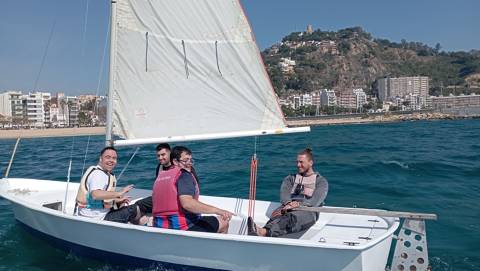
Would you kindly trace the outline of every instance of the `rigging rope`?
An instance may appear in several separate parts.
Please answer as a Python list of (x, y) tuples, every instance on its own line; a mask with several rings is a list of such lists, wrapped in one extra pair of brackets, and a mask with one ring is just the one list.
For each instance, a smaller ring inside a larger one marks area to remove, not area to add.
[(254, 146), (254, 153), (251, 160), (250, 177), (250, 186), (249, 199), (248, 216), (253, 218), (254, 220), (255, 211), (256, 191), (257, 171), (258, 167), (257, 152), (257, 137), (255, 137)]
[(66, 211), (67, 199), (69, 187), (70, 178), (71, 174), (71, 169), (73, 157), (73, 151), (75, 143), (75, 136), (73, 136), (72, 139), (72, 143), (70, 152), (70, 156), (69, 165), (67, 173), (67, 182), (65, 194), (64, 198), (63, 209), (63, 213), (67, 212)]
[(82, 38), (82, 47), (81, 56), (84, 56), (85, 54), (85, 48), (87, 27), (88, 22), (89, 4), (89, 0), (86, 0), (86, 6), (84, 18), (84, 26)]
[(137, 153), (140, 148), (141, 147), (137, 147), (132, 155), (125, 166), (120, 173), (117, 179), (117, 184), (118, 184), (121, 177), (126, 169)]
[(36, 91), (37, 89), (39, 79), (44, 66), (45, 60), (47, 55), (51, 40), (53, 36), (53, 35), (57, 20), (57, 18), (56, 17), (51, 28), (45, 51), (42, 57), (41, 64), (40, 68), (35, 81), (33, 91)]

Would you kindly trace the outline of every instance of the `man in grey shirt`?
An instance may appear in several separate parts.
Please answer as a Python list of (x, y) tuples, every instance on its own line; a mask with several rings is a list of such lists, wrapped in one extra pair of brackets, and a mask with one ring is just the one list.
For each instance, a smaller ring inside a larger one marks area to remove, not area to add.
[(248, 224), (249, 235), (254, 235), (274, 237), (281, 237), (285, 235), (300, 232), (308, 229), (315, 223), (318, 218), (318, 213), (314, 212), (295, 210), (294, 209), (300, 206), (318, 207), (322, 205), (326, 197), (328, 190), (328, 181), (318, 173), (314, 171), (313, 166), (314, 161), (311, 149), (308, 148), (298, 153), (297, 158), (297, 173), (285, 177), (281, 186), (280, 199), (282, 206), (273, 212), (271, 217), (264, 227), (260, 228), (254, 224), (253, 219), (249, 216)]

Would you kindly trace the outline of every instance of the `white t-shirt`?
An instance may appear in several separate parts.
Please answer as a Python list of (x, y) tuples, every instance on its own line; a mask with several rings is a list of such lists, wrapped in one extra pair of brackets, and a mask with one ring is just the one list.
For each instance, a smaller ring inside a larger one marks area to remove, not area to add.
[[(106, 191), (108, 186), (109, 177), (106, 173), (101, 170), (95, 170), (91, 172), (87, 180), (86, 179), (86, 184), (89, 194), (95, 190), (102, 190)], [(109, 209), (101, 208), (79, 208), (79, 215), (97, 219), (103, 220), (105, 216), (109, 211)]]

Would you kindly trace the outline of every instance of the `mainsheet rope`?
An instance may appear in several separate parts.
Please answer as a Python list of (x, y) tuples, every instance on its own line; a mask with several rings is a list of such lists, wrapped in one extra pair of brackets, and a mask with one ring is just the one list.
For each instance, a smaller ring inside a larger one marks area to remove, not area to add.
[(250, 182), (249, 201), (248, 212), (248, 216), (253, 218), (254, 220), (255, 210), (256, 192), (257, 170), (258, 166), (257, 151), (257, 137), (255, 137), (254, 150), (254, 154), (252, 155), (250, 173)]
[(125, 170), (126, 170), (130, 163), (133, 159), (137, 153), (140, 148), (141, 147), (137, 147), (132, 155), (125, 166), (124, 167), (118, 176), (117, 181), (117, 183), (118, 185), (119, 181), (123, 174)]

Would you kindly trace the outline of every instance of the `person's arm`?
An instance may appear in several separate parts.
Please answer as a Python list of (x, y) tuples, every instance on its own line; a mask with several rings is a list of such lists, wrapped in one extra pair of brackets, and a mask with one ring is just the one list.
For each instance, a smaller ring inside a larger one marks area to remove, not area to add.
[(282, 205), (285, 205), (292, 201), (291, 196), (291, 191), (293, 187), (295, 179), (295, 176), (293, 175), (289, 175), (285, 177), (282, 183), (280, 191), (280, 201)]
[(189, 212), (197, 214), (215, 214), (220, 216), (224, 219), (230, 220), (229, 219), (234, 215), (230, 212), (210, 205), (201, 202), (195, 199), (190, 195), (180, 195), (179, 197), (182, 208)]
[(299, 205), (303, 206), (316, 207), (320, 206), (322, 202), (324, 202), (328, 192), (328, 183), (326, 179), (322, 176), (317, 173), (318, 174), (316, 180), (315, 189), (311, 198), (307, 199), (306, 199)]
[(196, 183), (192, 174), (188, 172), (182, 172), (177, 182), (177, 188), (179, 200), (182, 208), (189, 212), (197, 214), (216, 214), (222, 216), (223, 219), (229, 220), (233, 214), (230, 212), (201, 202), (194, 198), (196, 194)]
[(118, 202), (122, 201), (122, 202), (126, 199), (125, 194), (133, 188), (133, 185), (129, 185), (125, 187), (120, 191), (107, 191), (100, 189), (96, 189), (91, 192), (91, 195), (93, 199), (98, 200), (110, 200), (114, 199)]

